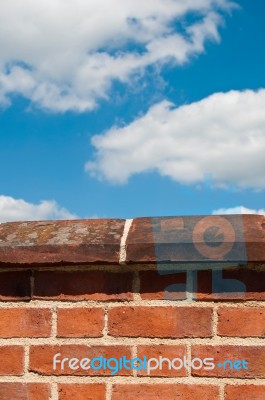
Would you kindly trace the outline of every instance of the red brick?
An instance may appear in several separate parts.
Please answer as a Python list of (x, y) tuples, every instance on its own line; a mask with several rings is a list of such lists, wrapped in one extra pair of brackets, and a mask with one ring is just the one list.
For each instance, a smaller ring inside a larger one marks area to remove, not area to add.
[(133, 299), (132, 288), (133, 273), (115, 273), (104, 271), (35, 271), (35, 280), (34, 297), (35, 299), (70, 300), (74, 301), (85, 300), (112, 301), (124, 301)]
[(142, 337), (210, 337), (212, 334), (211, 320), (212, 316), (212, 308), (188, 307), (140, 307), (116, 307), (109, 310), (109, 334), (113, 336)]
[(250, 399), (255, 400), (264, 400), (265, 396), (265, 386), (263, 385), (239, 385), (233, 386), (231, 385), (225, 387), (225, 400), (246, 400)]
[(79, 400), (105, 400), (105, 398), (106, 388), (104, 384), (60, 384), (58, 385), (59, 393), (59, 400), (74, 400), (72, 399)]
[(259, 271), (252, 269), (246, 269), (242, 267), (238, 269), (228, 269), (222, 271), (223, 283), (227, 280), (235, 280), (244, 285), (245, 285), (244, 291), (236, 292), (232, 291), (233, 286), (225, 290), (220, 289), (221, 292), (213, 293), (212, 276), (212, 270), (200, 271), (198, 273), (198, 293), (194, 293), (194, 298), (198, 300), (211, 301), (213, 300), (224, 301), (230, 300), (235, 301), (248, 301), (252, 300), (261, 301), (265, 301), (265, 271)]
[[(230, 345), (222, 345), (218, 346), (214, 345), (196, 345), (192, 347), (192, 358), (213, 358), (216, 366), (213, 370), (209, 370), (201, 369), (192, 371), (192, 375), (197, 376), (222, 377), (245, 378), (265, 378), (265, 346), (252, 346)], [(238, 370), (235, 369), (231, 370), (228, 362), (225, 370), (217, 366), (218, 362), (223, 364), (225, 360), (230, 360), (233, 362), (237, 360), (244, 360), (249, 363), (247, 366), (248, 370), (243, 368)]]
[(58, 309), (57, 316), (58, 319), (57, 334), (58, 337), (98, 337), (102, 336), (102, 332), (104, 325), (104, 310), (101, 308), (73, 308), (69, 309)]
[(242, 219), (244, 224), (244, 239), (246, 244), (247, 256), (248, 260), (250, 261), (257, 262), (264, 261), (265, 255), (264, 251), (265, 245), (264, 247), (265, 237), (265, 215), (242, 215)]
[(5, 383), (0, 383), (0, 400), (50, 400), (50, 388), (49, 384), (43, 383), (15, 383), (11, 382)]
[[(138, 346), (137, 353), (137, 357), (143, 360), (145, 355), (148, 359), (155, 358), (159, 360), (160, 357), (167, 358), (171, 361), (177, 358), (181, 358), (183, 361), (183, 358), (186, 354), (186, 345), (152, 345), (154, 346), (148, 345), (144, 345), (142, 346)], [(162, 365), (164, 367), (160, 370), (161, 369), (152, 370), (149, 376), (146, 370), (138, 371), (138, 376), (146, 376), (169, 377), (188, 376), (188, 371), (184, 366), (180, 369), (170, 369), (168, 364), (165, 360)], [(176, 368), (178, 368), (180, 364), (176, 360)]]
[(78, 265), (82, 264), (109, 263), (111, 264), (119, 262), (120, 239), (123, 233), (125, 221), (120, 219), (100, 219), (80, 220), (73, 220), (47, 221), (19, 222), (3, 223), (0, 227), (0, 234), (2, 242), (0, 249), (0, 263), (3, 265), (14, 265), (18, 266), (33, 265), (68, 265), (73, 264)]
[[(265, 258), (265, 241), (264, 216), (250, 215), (241, 216), (233, 215), (223, 217), (213, 216), (198, 216), (149, 218), (142, 218), (134, 219), (126, 241), (127, 253), (127, 262), (132, 263), (178, 262), (203, 261), (210, 256), (215, 260), (226, 256), (239, 262), (246, 257), (249, 261), (263, 263)], [(68, 265), (118, 263), (119, 259), (120, 241), (124, 228), (125, 221), (120, 219), (90, 219), (92, 220), (21, 222), (5, 223), (0, 225), (0, 234), (2, 242), (0, 249), (0, 264), (5, 265)], [(225, 249), (229, 254), (223, 254), (223, 246), (217, 246), (220, 235), (208, 234), (207, 246), (203, 246), (202, 240), (207, 228), (221, 228), (225, 238)], [(239, 254), (244, 245), (246, 249), (246, 255)], [(242, 241), (243, 232), (245, 237)]]
[(168, 274), (157, 271), (141, 271), (140, 274), (140, 295), (143, 300), (150, 300), (148, 299), (161, 300), (167, 299), (176, 300), (182, 300), (186, 299), (186, 273), (174, 273), (176, 274), (168, 273)]
[(31, 272), (30, 270), (22, 270), (22, 271), (0, 272), (0, 301), (25, 301), (30, 300), (31, 296), (31, 286), (30, 282)]
[(218, 389), (216, 386), (210, 385), (200, 385), (168, 384), (138, 384), (132, 385), (128, 384), (126, 385), (114, 384), (113, 389), (112, 400), (136, 400), (134, 399), (146, 400), (194, 400), (195, 398), (199, 400), (219, 400)]
[(23, 375), (24, 359), (24, 348), (21, 346), (17, 346), (11, 345), (9, 346), (0, 346), (0, 358), (1, 362), (0, 365), (0, 375)]
[[(48, 345), (44, 346), (37, 345), (35, 346), (31, 346), (30, 351), (30, 364), (29, 369), (31, 371), (46, 375), (78, 375), (101, 376), (110, 376), (112, 371), (108, 369), (105, 370), (101, 369), (99, 371), (91, 369), (85, 370), (80, 367), (76, 370), (72, 370), (66, 362), (63, 369), (61, 368), (61, 364), (57, 364), (56, 369), (53, 369), (53, 358), (58, 352), (62, 355), (57, 357), (60, 361), (64, 358), (76, 358), (80, 360), (84, 358), (88, 358), (91, 360), (96, 357), (101, 357), (110, 358), (114, 357), (118, 359), (123, 356), (125, 356), (129, 359), (131, 359), (131, 352), (129, 348), (125, 346), (97, 346), (75, 345), (57, 345), (52, 346)], [(124, 369), (116, 374), (118, 375), (131, 375), (132, 372)]]
[[(138, 218), (134, 219), (126, 243), (127, 263), (165, 263), (169, 261), (174, 262), (191, 262), (195, 263), (202, 262), (212, 259), (213, 261), (227, 259), (237, 262), (241, 262), (245, 259), (252, 261), (264, 261), (265, 254), (264, 250), (265, 236), (265, 232), (263, 226), (264, 217), (247, 216), (243, 223), (242, 216), (237, 215), (221, 216), (210, 216), (162, 217)], [(244, 233), (247, 234), (247, 256), (245, 253), (245, 244), (243, 239)], [(215, 232), (220, 232), (224, 237), (224, 242), (220, 243), (221, 237)], [(244, 226), (246, 221), (249, 225), (245, 231)], [(208, 232), (206, 244), (204, 240), (204, 236)], [(249, 249), (252, 256), (249, 257)]]
[(19, 337), (46, 337), (50, 336), (51, 330), (51, 312), (49, 309), (21, 308), (2, 308), (0, 311), (0, 337), (4, 338)]
[(265, 308), (242, 307), (238, 308), (223, 307), (218, 310), (219, 319), (218, 326), (218, 334), (222, 336), (231, 336), (246, 337), (250, 336), (265, 337)]

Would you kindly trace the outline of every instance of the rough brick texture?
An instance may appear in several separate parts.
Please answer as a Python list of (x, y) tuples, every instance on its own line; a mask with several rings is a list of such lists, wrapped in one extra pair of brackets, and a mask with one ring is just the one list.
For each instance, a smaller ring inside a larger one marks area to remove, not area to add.
[[(0, 400), (70, 400), (74, 398), (78, 400), (195, 400), (241, 400), (249, 398), (260, 400), (265, 399), (265, 308), (262, 278), (264, 274), (262, 268), (243, 267), (233, 271), (223, 270), (223, 277), (243, 280), (247, 291), (237, 296), (230, 293), (211, 293), (212, 271), (199, 271), (197, 276), (198, 292), (189, 293), (188, 271), (161, 274), (154, 265), (140, 265), (134, 270), (129, 266), (117, 266), (94, 266), (92, 271), (81, 267), (57, 267), (51, 270), (39, 269), (0, 272), (4, 282), (17, 273), (20, 291), (16, 291), (14, 282), (2, 290), (2, 305), (0, 309), (0, 379)], [(99, 369), (87, 368), (92, 359), (100, 357), (120, 359), (125, 356), (129, 361), (136, 357), (135, 366), (139, 367), (144, 358), (162, 360), (162, 368), (153, 369), (156, 361), (152, 360), (150, 371), (126, 369), (124, 365), (115, 372), (113, 368)], [(187, 361), (198, 358), (214, 358), (215, 369), (197, 369), (199, 361), (190, 366)], [(54, 366), (53, 361), (56, 354), (61, 363)], [(243, 366), (242, 361), (247, 361), (247, 370)], [(167, 361), (174, 360), (174, 368)]]
[[(207, 251), (219, 257), (218, 246), (223, 234), (227, 248), (233, 249), (228, 258), (235, 264), (221, 267), (213, 260), (214, 265), (197, 251), (203, 243), (202, 229), (223, 219), (212, 218), (186, 217), (145, 218), (132, 221), (116, 220), (70, 221), (0, 224), (0, 400), (228, 400), (265, 400), (265, 217), (243, 217), (241, 226), (243, 234), (232, 235), (227, 226), (240, 223), (239, 216), (226, 217), (221, 236), (207, 231)], [(150, 371), (141, 368), (144, 359), (151, 360)], [(120, 362), (133, 359), (135, 370)], [(156, 359), (162, 361), (162, 369), (155, 368)], [(103, 358), (112, 360), (104, 365)], [(197, 230), (192, 236), (191, 227)]]
[(0, 383), (0, 400), (9, 400), (13, 399), (20, 400), (50, 400), (50, 385), (45, 383), (13, 383), (10, 382), (6, 383)]
[(260, 400), (264, 400), (265, 389), (265, 385), (237, 385), (233, 386), (227, 386), (225, 392), (225, 400), (242, 400), (251, 399)]
[(265, 337), (265, 308), (257, 307), (258, 308), (248, 307), (243, 307), (237, 308), (225, 307), (219, 309), (218, 314), (219, 315), (218, 332), (221, 336), (242, 337), (248, 337), (252, 336), (259, 337)]
[(82, 271), (77, 272), (59, 271), (37, 271), (35, 274), (35, 282), (33, 294), (33, 298), (47, 300), (68, 300), (77, 301), (81, 300), (112, 301), (120, 300), (121, 301), (132, 300), (132, 273), (115, 273), (103, 271)]
[(7, 272), (2, 272), (0, 282), (0, 301), (25, 301), (31, 299), (31, 289), (30, 282), (31, 270), (21, 270), (23, 271)]
[(104, 327), (104, 312), (103, 308), (75, 308), (67, 309), (59, 308), (57, 314), (57, 337), (99, 337), (103, 335), (102, 331)]
[(167, 400), (171, 399), (192, 400), (196, 399), (213, 400), (218, 400), (218, 388), (214, 386), (188, 385), (176, 384), (167, 385), (169, 384), (152, 384), (138, 384), (134, 385), (114, 385), (113, 392), (112, 400), (124, 400), (122, 399), (131, 400), (139, 399), (144, 400)]
[(181, 308), (172, 306), (173, 307), (120, 307), (114, 308), (109, 311), (109, 329), (110, 335), (117, 336), (140, 337), (160, 337), (164, 338), (191, 337), (208, 337), (212, 335), (212, 329), (211, 324), (212, 312), (212, 308), (197, 308), (185, 307)]
[(59, 400), (74, 400), (72, 399), (79, 400), (105, 400), (106, 388), (104, 384), (59, 384)]
[(5, 346), (0, 346), (0, 358), (1, 362), (0, 365), (0, 375), (22, 375), (23, 373), (24, 361), (24, 348), (21, 346), (7, 345)]
[(30, 308), (4, 308), (0, 310), (0, 337), (4, 338), (21, 337), (46, 337), (50, 336), (51, 332), (51, 310), (47, 309), (40, 308), (36, 309)]

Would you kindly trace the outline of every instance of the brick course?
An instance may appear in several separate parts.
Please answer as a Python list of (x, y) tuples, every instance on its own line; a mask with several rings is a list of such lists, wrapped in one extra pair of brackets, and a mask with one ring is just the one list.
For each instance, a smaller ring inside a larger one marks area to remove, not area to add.
[[(248, 259), (244, 265), (223, 268), (222, 281), (235, 280), (241, 282), (246, 291), (239, 293), (221, 290), (213, 293), (213, 270), (210, 266), (200, 270), (202, 264), (189, 264), (186, 270), (175, 264), (172, 270), (163, 269), (156, 263), (150, 218), (131, 221), (115, 220), (101, 222), (63, 222), (63, 232), (69, 228), (71, 243), (48, 246), (56, 233), (60, 243), (60, 222), (13, 224), (0, 224), (0, 239), (0, 264), (0, 400), (195, 400), (264, 400), (265, 396), (265, 231), (264, 217), (243, 219), (244, 232), (248, 241), (246, 246)], [(175, 369), (169, 368), (165, 359), (162, 370), (152, 370), (149, 377), (146, 371), (134, 371), (123, 368), (113, 375), (109, 369), (94, 370), (69, 367), (69, 359), (90, 359), (101, 356), (108, 358), (125, 356), (129, 359), (146, 357), (169, 359), (214, 358), (216, 363), (227, 361), (226, 368), (216, 366), (212, 371), (183, 365)], [(181, 221), (176, 218), (161, 220), (161, 229), (165, 229), (168, 241), (175, 223), (182, 229)], [(59, 353), (60, 359), (67, 358), (62, 369), (54, 369), (53, 356)], [(28, 245), (27, 237), (33, 229), (40, 235), (40, 240), (34, 239), (33, 248)], [(236, 363), (242, 360), (248, 361), (248, 369), (238, 368), (231, 370), (229, 362)], [(172, 246), (161, 242), (162, 253), (171, 261)], [(7, 242), (16, 229), (21, 242)], [(81, 232), (85, 232), (80, 243), (78, 237)], [(183, 238), (187, 240), (187, 232), (183, 231)], [(176, 251), (185, 251), (180, 245)]]

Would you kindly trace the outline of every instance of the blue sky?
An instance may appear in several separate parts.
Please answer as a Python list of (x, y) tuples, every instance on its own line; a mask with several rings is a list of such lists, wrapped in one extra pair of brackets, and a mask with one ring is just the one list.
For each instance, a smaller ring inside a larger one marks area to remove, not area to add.
[(82, 218), (130, 218), (140, 216), (190, 215), (197, 214), (255, 212), (264, 213), (265, 165), (265, 72), (265, 27), (264, 22), (265, 2), (240, 0), (233, 4), (230, 0), (155, 0), (152, 8), (137, 0), (110, 0), (108, 10), (105, 2), (78, 0), (75, 6), (56, 0), (48, 0), (41, 5), (34, 4), (33, 0), (3, 0), (0, 5), (0, 221), (39, 219)]

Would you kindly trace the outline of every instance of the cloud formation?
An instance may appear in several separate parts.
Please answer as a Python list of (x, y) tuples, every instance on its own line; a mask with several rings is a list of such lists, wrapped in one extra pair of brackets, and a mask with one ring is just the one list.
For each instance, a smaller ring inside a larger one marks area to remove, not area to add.
[(23, 221), (32, 221), (52, 219), (74, 219), (78, 217), (70, 212), (64, 208), (60, 207), (55, 201), (42, 201), (38, 204), (29, 203), (21, 199), (15, 199), (8, 196), (0, 195), (0, 222)]
[[(222, 20), (221, 13), (233, 7), (232, 0), (155, 0), (151, 1), (133, 0), (78, 0), (74, 2), (69, 0), (46, 0), (42, 3), (31, 0), (1, 0), (0, 5), (0, 104), (7, 105), (11, 103), (11, 95), (21, 95), (44, 109), (60, 112), (71, 110), (80, 112), (94, 109), (99, 99), (107, 98), (113, 81), (117, 80), (123, 83), (128, 83), (132, 77), (144, 71), (146, 67), (155, 64), (162, 65), (166, 62), (182, 64), (188, 61), (190, 57), (204, 51), (204, 45), (207, 40), (219, 41), (218, 28)], [(182, 23), (182, 29), (177, 29), (178, 23)], [(185, 20), (190, 14), (194, 17)]]
[(231, 184), (241, 188), (248, 188), (261, 189), (265, 188), (265, 89), (256, 92), (249, 90), (241, 92), (235, 91), (214, 94), (198, 102), (176, 108), (171, 103), (164, 101), (150, 108), (146, 115), (140, 117), (125, 127), (114, 127), (104, 134), (94, 136), (91, 141), (96, 150), (94, 160), (86, 163), (86, 170), (91, 174), (115, 183), (124, 183), (134, 174), (152, 171), (157, 171), (160, 175), (169, 177), (182, 184), (192, 184), (206, 182), (212, 186), (226, 187)]
[(238, 207), (228, 208), (221, 208), (217, 210), (214, 210), (212, 214), (215, 215), (220, 215), (239, 214), (250, 214), (265, 215), (265, 209), (258, 209), (260, 210), (250, 209), (243, 206), (236, 206)]

